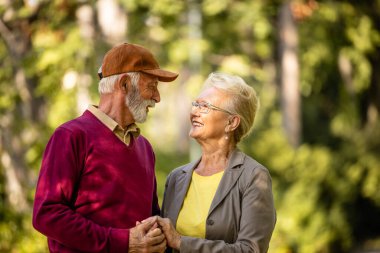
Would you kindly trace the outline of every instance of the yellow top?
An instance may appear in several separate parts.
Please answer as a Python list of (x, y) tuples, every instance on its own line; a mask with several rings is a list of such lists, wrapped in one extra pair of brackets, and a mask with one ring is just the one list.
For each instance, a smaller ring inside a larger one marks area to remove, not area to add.
[(201, 238), (205, 238), (206, 221), (211, 204), (221, 179), (224, 171), (222, 171), (210, 176), (201, 176), (194, 172), (193, 173), (191, 182), (181, 210), (179, 214), (176, 227), (178, 232), (183, 235)]

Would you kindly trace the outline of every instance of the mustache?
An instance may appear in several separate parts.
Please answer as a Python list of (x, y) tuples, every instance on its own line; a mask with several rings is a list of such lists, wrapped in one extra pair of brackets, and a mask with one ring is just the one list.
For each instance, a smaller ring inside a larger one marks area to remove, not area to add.
[(148, 99), (143, 101), (145, 102), (144, 103), (147, 108), (148, 106), (154, 108), (156, 103), (154, 100)]

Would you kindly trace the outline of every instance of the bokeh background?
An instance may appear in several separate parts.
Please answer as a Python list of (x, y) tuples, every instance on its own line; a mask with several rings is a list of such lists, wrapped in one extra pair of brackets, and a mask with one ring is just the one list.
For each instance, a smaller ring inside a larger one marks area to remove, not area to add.
[(347, 1), (319, 0), (101, 0), (0, 0), (0, 252), (47, 252), (46, 238), (32, 229), (31, 216), (35, 187), (44, 148), (55, 128), (64, 122), (78, 116), (91, 104), (98, 104), (97, 83), (97, 72), (105, 52), (115, 45), (125, 42), (142, 44), (156, 55), (162, 67), (179, 72), (181, 76), (173, 83), (160, 85), (162, 100), (150, 113), (149, 120), (141, 126), (143, 134), (148, 137), (155, 149), (157, 161), (158, 192), (161, 200), (166, 175), (177, 166), (197, 158), (200, 148), (188, 138), (190, 102), (195, 98), (208, 74), (214, 71), (222, 71), (242, 76), (258, 92), (261, 103), (253, 133), (240, 144), (240, 148), (267, 167), (271, 172), (278, 218), (269, 253), (343, 253), (380, 252), (380, 0)]

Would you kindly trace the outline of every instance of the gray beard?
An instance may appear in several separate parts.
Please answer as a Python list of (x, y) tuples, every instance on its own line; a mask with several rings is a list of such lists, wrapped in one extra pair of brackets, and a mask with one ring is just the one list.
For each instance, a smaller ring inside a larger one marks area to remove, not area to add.
[(141, 97), (138, 88), (133, 85), (131, 85), (131, 89), (128, 93), (126, 97), (126, 104), (128, 107), (136, 123), (142, 123), (146, 121), (147, 117), (147, 112), (146, 108), (149, 106), (154, 107), (155, 105), (155, 101), (153, 100), (146, 100), (142, 98)]

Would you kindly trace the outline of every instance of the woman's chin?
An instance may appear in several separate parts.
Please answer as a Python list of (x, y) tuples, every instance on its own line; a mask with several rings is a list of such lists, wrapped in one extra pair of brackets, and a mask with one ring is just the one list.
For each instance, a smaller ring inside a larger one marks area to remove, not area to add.
[(189, 134), (189, 138), (190, 137), (194, 139), (197, 139), (198, 134), (194, 131), (192, 130), (190, 130)]

